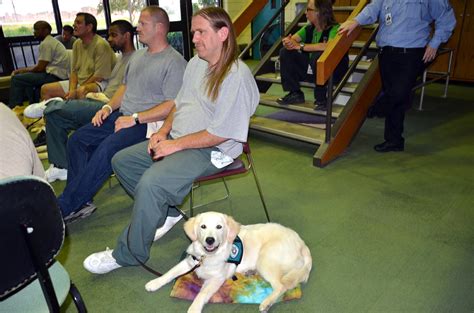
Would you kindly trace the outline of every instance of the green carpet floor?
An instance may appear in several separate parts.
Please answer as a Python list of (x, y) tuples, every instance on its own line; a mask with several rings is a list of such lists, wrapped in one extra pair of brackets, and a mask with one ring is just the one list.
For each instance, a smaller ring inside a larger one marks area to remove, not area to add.
[[(442, 85), (428, 86), (423, 111), (410, 110), (406, 119), (406, 152), (381, 154), (372, 151), (372, 146), (383, 141), (383, 119), (367, 120), (346, 155), (322, 169), (311, 166), (314, 146), (254, 132), (250, 132), (250, 140), (259, 177), (273, 221), (289, 226), (298, 232), (310, 248), (314, 262), (309, 281), (303, 288), (303, 299), (274, 305), (273, 312), (474, 312), (474, 91), (472, 87), (451, 85), (448, 99), (441, 99)], [(82, 294), (90, 312), (185, 312), (191, 303), (169, 297), (170, 285), (154, 293), (145, 292), (144, 285), (154, 276), (138, 267), (120, 269), (105, 275), (92, 275), (83, 269), (82, 262), (89, 254), (115, 245), (116, 238), (129, 221), (132, 202), (113, 177), (110, 187), (106, 184), (93, 201), (100, 209), (90, 217), (69, 226), (69, 233), (59, 257)], [(252, 177), (248, 175), (230, 180), (231, 201), (224, 201), (200, 210), (217, 210), (232, 215), (243, 224), (263, 222), (265, 218)], [(153, 247), (149, 265), (164, 272), (175, 264), (188, 243), (180, 223)], [(205, 307), (205, 312), (258, 312), (258, 305), (211, 305)], [(206, 200), (224, 191), (221, 183), (203, 185), (198, 194), (198, 199)], [(66, 312), (76, 312), (70, 300), (62, 309)], [(58, 193), (62, 190), (64, 182), (52, 183)]]

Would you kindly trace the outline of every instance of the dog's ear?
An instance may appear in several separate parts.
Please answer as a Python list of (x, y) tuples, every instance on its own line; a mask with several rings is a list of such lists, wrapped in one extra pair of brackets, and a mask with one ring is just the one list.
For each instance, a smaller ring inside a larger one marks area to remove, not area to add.
[(196, 241), (197, 239), (197, 235), (195, 229), (195, 224), (196, 218), (194, 217), (190, 217), (184, 224), (184, 230), (186, 234), (190, 239), (192, 241)]
[(240, 224), (237, 222), (231, 217), (226, 215), (226, 223), (228, 228), (227, 241), (230, 243), (232, 243), (237, 236), (240, 230)]

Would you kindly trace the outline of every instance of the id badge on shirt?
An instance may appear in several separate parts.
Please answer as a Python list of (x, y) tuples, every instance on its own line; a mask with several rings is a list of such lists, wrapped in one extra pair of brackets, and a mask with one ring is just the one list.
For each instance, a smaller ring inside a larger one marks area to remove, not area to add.
[(385, 24), (388, 26), (392, 24), (392, 16), (390, 12), (388, 13), (386, 13), (385, 16)]

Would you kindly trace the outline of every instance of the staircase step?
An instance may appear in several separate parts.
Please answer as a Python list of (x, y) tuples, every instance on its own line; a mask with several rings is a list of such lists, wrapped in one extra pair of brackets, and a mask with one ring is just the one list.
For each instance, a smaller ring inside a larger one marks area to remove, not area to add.
[[(364, 41), (357, 41), (357, 40), (353, 42), (352, 47), (354, 48), (358, 48), (360, 49), (364, 47), (362, 46), (364, 46), (366, 42)], [(373, 42), (369, 45), (369, 49), (378, 49), (376, 44), (377, 43)]]
[(325, 130), (318, 128), (306, 126), (299, 124), (291, 123), (258, 116), (253, 116), (250, 121), (250, 128), (252, 129), (261, 131), (284, 137), (298, 140), (306, 142), (313, 144), (320, 145), (324, 142), (325, 134)]
[(333, 11), (336, 12), (351, 12), (357, 7), (355, 6), (333, 6)]
[[(304, 113), (322, 116), (326, 116), (326, 111), (314, 111), (314, 105), (313, 101), (307, 101), (303, 104), (281, 105), (276, 102), (277, 97), (273, 95), (264, 94), (260, 94), (260, 104), (271, 107)], [(337, 118), (343, 110), (344, 106), (334, 104), (332, 110), (332, 117)]]
[[(281, 84), (281, 77), (276, 77), (275, 73), (266, 73), (259, 75), (255, 76), (255, 79), (259, 81), (263, 81), (272, 83), (276, 83)], [(348, 93), (352, 94), (355, 90), (357, 86), (357, 83), (345, 83), (347, 84), (343, 87), (342, 92)], [(302, 81), (301, 83), (300, 81), (300, 86), (310, 88), (314, 88), (315, 84), (310, 82)], [(359, 65), (357, 68), (360, 70), (367, 70), (369, 65), (370, 65), (370, 62), (365, 62), (369, 64), (363, 64), (359, 69)], [(360, 64), (364, 61), (362, 61), (358, 63)]]
[(362, 28), (365, 29), (376, 29), (374, 28), (378, 27), (379, 24), (377, 23), (373, 23), (375, 24), (371, 24), (363, 25)]
[[(371, 61), (366, 61), (360, 60), (356, 67), (356, 70), (361, 71), (367, 71), (369, 68), (371, 64)], [(353, 61), (354, 60), (349, 60), (349, 65), (351, 65)]]

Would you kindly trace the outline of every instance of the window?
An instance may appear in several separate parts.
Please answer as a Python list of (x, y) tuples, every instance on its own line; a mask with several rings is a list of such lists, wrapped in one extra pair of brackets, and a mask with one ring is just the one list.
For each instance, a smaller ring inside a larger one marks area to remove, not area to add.
[(2, 24), (5, 37), (28, 36), (33, 36), (33, 25), (36, 21), (41, 20), (47, 21), (51, 24), (53, 33), (57, 32), (53, 10), (51, 0), (36, 0), (34, 1), (11, 0), (7, 1), (0, 1), (0, 24)]
[(78, 1), (64, 0), (58, 0), (58, 3), (61, 14), (62, 25), (73, 25), (77, 13), (81, 12), (85, 12), (94, 15), (97, 20), (97, 30), (106, 30), (105, 13), (104, 15), (102, 0), (82, 0)]
[(180, 1), (174, 0), (160, 0), (159, 2), (159, 6), (165, 10), (168, 14), (171, 23), (172, 22), (181, 21), (181, 10)]
[(203, 8), (210, 7), (218, 7), (219, 5), (219, 0), (192, 0), (193, 14)]
[(183, 33), (181, 32), (170, 32), (167, 37), (169, 42), (172, 47), (183, 55), (184, 55), (184, 48)]
[(110, 5), (111, 9), (111, 20), (114, 21), (120, 19), (124, 19), (128, 21), (133, 25), (136, 26), (141, 10), (146, 7), (146, 0), (109, 0)]

